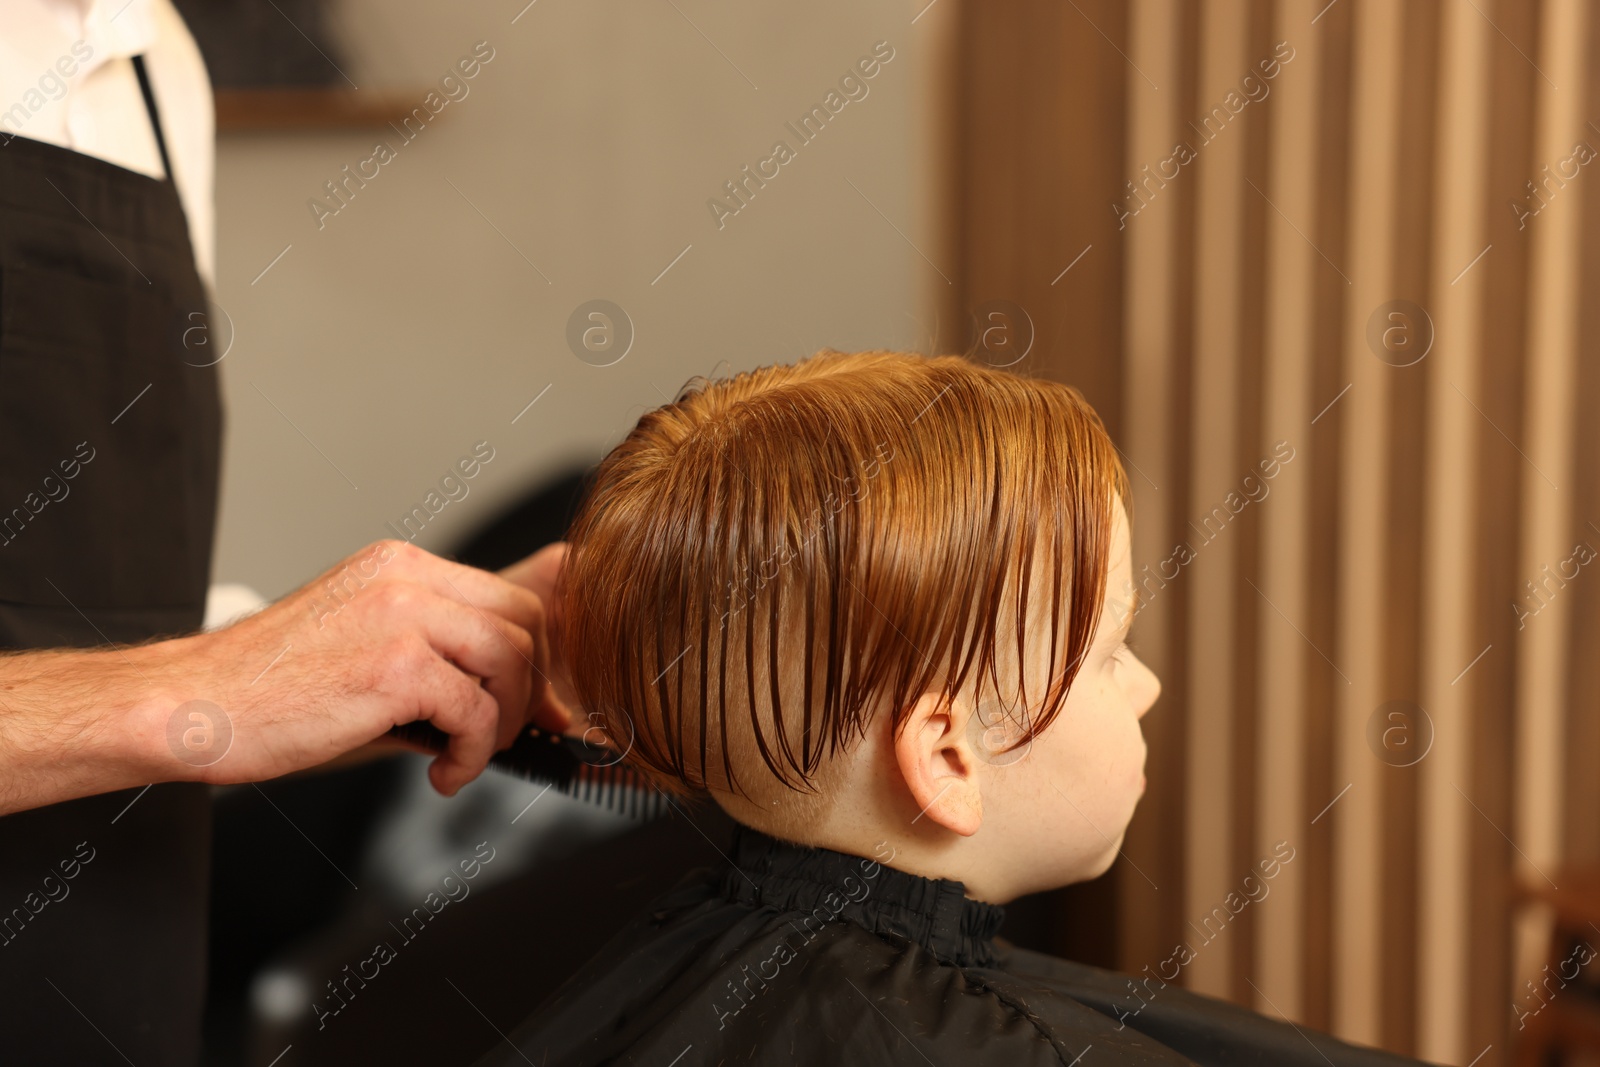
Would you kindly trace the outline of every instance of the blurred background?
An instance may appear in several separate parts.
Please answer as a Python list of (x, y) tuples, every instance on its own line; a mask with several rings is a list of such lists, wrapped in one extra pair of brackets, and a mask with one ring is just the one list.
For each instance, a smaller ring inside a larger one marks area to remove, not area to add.
[[(1591, 576), (1600, 530), (1600, 358), (1596, 338), (1600, 192), (1587, 169), (1600, 140), (1600, 12), (1580, 0), (950, 0), (731, 7), (695, 0), (661, 3), (180, 0), (217, 87), (217, 343), (229, 418), (217, 579), (278, 597), (367, 542), (391, 535), (492, 567), (559, 536), (583, 470), (690, 377), (797, 359), (822, 347), (959, 352), (1082, 388), (1119, 444), (1132, 477), (1139, 651), (1165, 685), (1146, 727), (1150, 788), (1110, 875), (1012, 907), (1005, 934), (1027, 945), (1140, 974), (1190, 946), (1183, 984), (1358, 1041), (1450, 1064), (1577, 1063), (1600, 1042), (1592, 959), (1600, 942), (1600, 581)], [(213, 1063), (329, 1062), (439, 1038), (471, 1062), (674, 871), (712, 853), (715, 812), (643, 825), (503, 776), (487, 776), (449, 804), (427, 792), (417, 758), (280, 781), (219, 796), (209, 1044)], [(308, 1005), (442, 874), (493, 835), (498, 888), (444, 916), (457, 925), (322, 1027)], [(483, 442), (493, 455), (460, 498), (426, 505), (441, 477)], [(1244, 880), (1289, 853), (1270, 883)], [(864, 57), (877, 73), (841, 85)]]

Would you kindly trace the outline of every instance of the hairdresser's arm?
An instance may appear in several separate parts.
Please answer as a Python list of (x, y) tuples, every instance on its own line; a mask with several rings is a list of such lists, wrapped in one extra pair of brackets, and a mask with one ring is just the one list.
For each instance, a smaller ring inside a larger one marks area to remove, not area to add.
[[(393, 725), (425, 718), (451, 736), (450, 749), (429, 767), (433, 785), (448, 796), (481, 772), (493, 751), (505, 747), (528, 722), (563, 729), (571, 716), (546, 680), (550, 663), (545, 606), (527, 584), (443, 560), (401, 541), (372, 545), (305, 587), (224, 630), (135, 646), (17, 653), (0, 657), (0, 814), (155, 782), (190, 781), (223, 784), (263, 780), (321, 764), (379, 738)], [(559, 550), (537, 563), (540, 576), (559, 568)]]

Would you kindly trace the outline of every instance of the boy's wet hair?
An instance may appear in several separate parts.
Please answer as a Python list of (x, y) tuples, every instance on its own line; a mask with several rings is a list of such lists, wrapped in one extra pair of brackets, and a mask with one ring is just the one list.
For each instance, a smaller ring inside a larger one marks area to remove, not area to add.
[[(573, 523), (562, 588), (564, 649), (580, 701), (641, 771), (675, 794), (717, 789), (767, 806), (785, 791), (814, 791), (834, 755), (848, 751), (881, 709), (897, 729), (924, 691), (956, 693), (972, 681), (1026, 709), (1018, 746), (1050, 726), (1091, 643), (1101, 611), (1117, 500), (1129, 504), (1126, 475), (1100, 419), (1076, 389), (987, 368), (961, 357), (825, 350), (797, 364), (762, 368), (723, 380), (693, 379), (675, 401), (646, 414), (594, 473)], [(1041, 639), (1027, 634), (1029, 622), (1047, 625), (1048, 672), (1042, 694), (1014, 670)]]

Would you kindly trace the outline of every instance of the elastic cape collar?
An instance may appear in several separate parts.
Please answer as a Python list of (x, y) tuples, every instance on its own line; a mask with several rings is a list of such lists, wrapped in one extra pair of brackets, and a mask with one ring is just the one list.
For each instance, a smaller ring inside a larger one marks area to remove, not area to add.
[[(819, 923), (843, 918), (876, 934), (899, 937), (923, 946), (940, 960), (960, 966), (989, 967), (995, 963), (994, 938), (1005, 916), (1004, 907), (966, 897), (964, 883), (946, 879), (932, 879), (897, 870), (878, 861), (828, 849), (789, 844), (746, 826), (736, 830), (731, 858), (735, 868), (723, 879), (722, 890), (729, 900), (811, 913)], [(888, 859), (887, 846), (880, 846), (880, 858)]]

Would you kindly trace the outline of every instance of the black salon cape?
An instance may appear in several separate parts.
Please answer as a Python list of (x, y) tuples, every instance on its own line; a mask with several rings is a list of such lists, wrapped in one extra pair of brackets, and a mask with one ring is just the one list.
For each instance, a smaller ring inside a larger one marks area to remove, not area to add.
[(644, 1064), (655, 1066), (917, 1064), (1012, 1067), (1121, 1064), (1379, 1067), (1418, 1062), (1356, 1046), (1152, 979), (1140, 998), (1128, 990), (1129, 977), (996, 942), (1003, 908), (966, 898), (960, 882), (924, 878), (834, 851), (793, 846), (741, 828), (730, 858), (736, 869), (697, 872), (640, 915), (477, 1066)]

